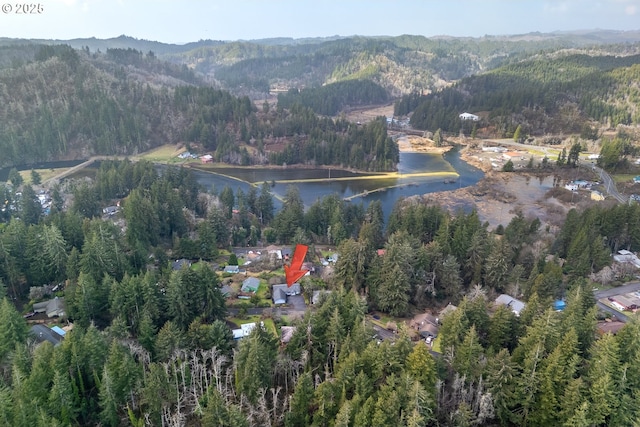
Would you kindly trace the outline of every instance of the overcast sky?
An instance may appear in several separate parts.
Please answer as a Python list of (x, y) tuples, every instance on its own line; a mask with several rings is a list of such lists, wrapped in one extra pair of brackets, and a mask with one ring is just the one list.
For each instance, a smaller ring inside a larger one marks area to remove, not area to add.
[[(62, 39), (91, 37), (106, 38), (128, 35), (136, 38), (171, 43), (185, 43), (203, 39), (222, 40), (254, 39), (276, 37), (313, 37), (363, 35), (394, 35), (406, 34), (430, 36), (440, 35), (469, 36), (520, 34), (536, 31), (544, 32), (585, 29), (640, 30), (640, 0), (375, 0), (83, 0), (39, 0), (43, 10), (41, 14), (29, 15), (15, 14), (16, 3), (9, 0), (0, 0), (0, 37)], [(6, 14), (8, 3), (14, 10)]]

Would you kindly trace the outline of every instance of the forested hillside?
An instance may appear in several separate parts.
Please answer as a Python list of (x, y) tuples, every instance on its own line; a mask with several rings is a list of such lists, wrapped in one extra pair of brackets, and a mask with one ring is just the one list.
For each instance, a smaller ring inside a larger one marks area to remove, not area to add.
[[(110, 48), (104, 53), (92, 53), (87, 49), (75, 50), (65, 45), (6, 46), (1, 50), (0, 93), (3, 101), (0, 107), (0, 118), (4, 124), (0, 132), (0, 166), (20, 165), (52, 160), (86, 158), (93, 155), (132, 155), (166, 143), (193, 143), (219, 161), (238, 164), (294, 163), (332, 165), (370, 170), (394, 170), (398, 159), (397, 149), (387, 136), (384, 127), (376, 131), (381, 138), (374, 140), (364, 140), (365, 132), (360, 136), (344, 122), (319, 119), (307, 108), (284, 108), (258, 110), (246, 96), (240, 98), (205, 84), (205, 78), (188, 69), (159, 59), (151, 51), (146, 53), (133, 49)], [(335, 109), (345, 105), (386, 100), (386, 92), (371, 82), (343, 84), (356, 90), (343, 90), (329, 107)], [(291, 144), (305, 148), (294, 157), (281, 153)], [(319, 147), (321, 140), (331, 147), (327, 150)], [(271, 150), (276, 139), (279, 148)]]
[(455, 133), (462, 127), (458, 115), (462, 112), (486, 112), (484, 126), (491, 126), (504, 136), (511, 136), (519, 124), (524, 135), (542, 135), (552, 133), (579, 133), (596, 122), (607, 127), (614, 127), (619, 124), (634, 125), (640, 123), (640, 113), (637, 107), (640, 96), (639, 78), (640, 56), (600, 56), (547, 54), (504, 66), (486, 73), (464, 79), (453, 86), (425, 96), (409, 95), (396, 103), (395, 114), (402, 115), (412, 113), (411, 124), (419, 129), (442, 130)]
[(388, 101), (388, 95), (384, 89), (378, 85), (368, 80), (349, 80), (331, 84), (317, 88), (303, 89), (301, 92), (296, 89), (291, 89), (285, 94), (278, 94), (278, 106), (285, 108), (291, 108), (293, 105), (298, 104), (310, 108), (318, 114), (333, 116), (344, 110), (347, 107), (355, 107), (365, 105), (381, 104)]
[(225, 87), (243, 94), (261, 96), (270, 88), (308, 88), (343, 80), (368, 79), (383, 87), (394, 97), (409, 93), (435, 90), (462, 78), (520, 60), (543, 51), (553, 52), (573, 48), (621, 54), (630, 52), (628, 42), (638, 40), (635, 34), (612, 34), (594, 32), (590, 34), (536, 34), (500, 37), (487, 36), (479, 39), (438, 37), (432, 38), (407, 35), (396, 37), (352, 37), (333, 40), (291, 43), (232, 42), (220, 45), (204, 46), (164, 56), (173, 62), (191, 64), (197, 70), (214, 77)]

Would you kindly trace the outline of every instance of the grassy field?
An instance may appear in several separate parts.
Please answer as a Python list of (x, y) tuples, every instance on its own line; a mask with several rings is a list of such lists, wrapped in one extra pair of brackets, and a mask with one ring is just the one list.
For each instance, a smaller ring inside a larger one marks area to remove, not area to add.
[(611, 175), (613, 179), (616, 183), (627, 183), (632, 182), (634, 177), (638, 175), (634, 174), (614, 174), (616, 175)]
[[(35, 171), (39, 173), (41, 177), (41, 183), (60, 174), (66, 172), (69, 168), (60, 168), (58, 169), (35, 169)], [(31, 170), (25, 170), (19, 172), (25, 183), (30, 183), (32, 186), (33, 184), (31, 181)]]
[(181, 159), (177, 157), (181, 153), (186, 151), (186, 148), (182, 147), (179, 148), (176, 144), (167, 144), (154, 149), (140, 154), (138, 158), (154, 162), (179, 163), (184, 163), (188, 160)]

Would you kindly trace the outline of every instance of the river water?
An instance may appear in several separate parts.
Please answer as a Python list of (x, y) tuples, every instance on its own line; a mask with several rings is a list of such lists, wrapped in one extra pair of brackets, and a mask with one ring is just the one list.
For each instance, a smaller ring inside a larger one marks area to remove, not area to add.
[[(423, 194), (451, 190), (476, 184), (484, 175), (482, 171), (461, 160), (459, 150), (455, 149), (443, 155), (420, 153), (400, 153), (400, 161), (398, 165), (398, 176), (392, 177), (381, 176), (372, 179), (370, 175), (353, 173), (348, 171), (323, 169), (239, 169), (227, 168), (218, 170), (221, 174), (198, 171), (194, 172), (199, 183), (209, 190), (218, 192), (227, 185), (236, 191), (239, 187), (246, 193), (252, 183), (259, 185), (263, 182), (272, 183), (271, 190), (275, 197), (275, 206), (278, 210), (289, 185), (297, 186), (306, 208), (317, 200), (329, 194), (335, 194), (354, 203), (362, 202), (365, 206), (375, 200), (380, 200), (386, 221), (398, 199)], [(299, 180), (313, 180), (304, 182)]]

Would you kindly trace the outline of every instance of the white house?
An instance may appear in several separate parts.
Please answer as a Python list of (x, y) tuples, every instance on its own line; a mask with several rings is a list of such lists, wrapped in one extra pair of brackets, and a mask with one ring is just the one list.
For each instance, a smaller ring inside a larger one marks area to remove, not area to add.
[[(247, 324), (242, 324), (240, 329), (233, 329), (232, 332), (235, 340), (236, 339), (241, 339), (246, 337), (249, 336), (253, 329), (257, 326), (256, 323), (245, 323)], [(262, 323), (261, 321), (259, 326), (264, 327), (263, 321)]]
[(468, 120), (475, 121), (479, 121), (479, 116), (472, 114), (464, 112), (465, 113), (460, 114), (459, 117), (462, 120)]
[(617, 254), (613, 256), (615, 261), (621, 263), (629, 263), (633, 264), (636, 268), (640, 268), (640, 259), (633, 253), (627, 250), (619, 250)]

